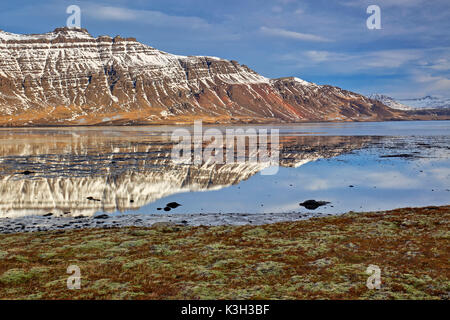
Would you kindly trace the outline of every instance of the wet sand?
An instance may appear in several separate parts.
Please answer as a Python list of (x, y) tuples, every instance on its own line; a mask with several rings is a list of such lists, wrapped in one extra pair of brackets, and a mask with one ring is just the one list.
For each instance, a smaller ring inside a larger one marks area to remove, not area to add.
[(330, 213), (311, 212), (313, 213), (260, 213), (256, 214), (236, 213), (209, 213), (187, 214), (142, 214), (112, 215), (101, 214), (91, 217), (80, 216), (78, 217), (58, 217), (30, 216), (18, 218), (8, 218), (0, 219), (0, 233), (4, 234), (26, 232), (38, 232), (57, 230), (64, 230), (94, 228), (144, 227), (149, 227), (155, 224), (162, 223), (176, 224), (187, 226), (220, 226), (261, 225), (271, 223), (295, 221), (318, 217), (330, 216)]

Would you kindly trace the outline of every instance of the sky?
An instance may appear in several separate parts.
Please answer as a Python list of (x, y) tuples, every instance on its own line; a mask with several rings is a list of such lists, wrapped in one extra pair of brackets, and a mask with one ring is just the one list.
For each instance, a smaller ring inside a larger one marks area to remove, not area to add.
[[(0, 30), (16, 33), (44, 33), (66, 25), (67, 17), (66, 8), (70, 5), (78, 5), (81, 9), (81, 27), (86, 28), (94, 36), (105, 35), (137, 38), (140, 42), (167, 52), (183, 55), (206, 55), (235, 60), (270, 78), (294, 76), (316, 83), (334, 85), (363, 94), (380, 93), (401, 99), (427, 96), (450, 97), (450, 0), (315, 0), (311, 1), (281, 0), (264, 1), (260, 0), (150, 0), (69, 1), (59, 0), (26, 1), (22, 0), (9, 1), (1, 0), (0, 5)], [(369, 5), (380, 6), (381, 29), (368, 29), (366, 21), (372, 15), (366, 11)]]

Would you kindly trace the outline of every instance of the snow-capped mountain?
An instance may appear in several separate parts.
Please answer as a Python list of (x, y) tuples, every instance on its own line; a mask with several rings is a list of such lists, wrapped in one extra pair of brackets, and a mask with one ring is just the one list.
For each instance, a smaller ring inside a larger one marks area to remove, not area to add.
[(414, 108), (423, 109), (431, 109), (450, 108), (450, 98), (441, 98), (430, 96), (425, 96), (425, 97), (413, 99), (398, 99), (397, 101), (403, 104), (405, 104)]
[(404, 113), (391, 109), (380, 103), (358, 94), (328, 85), (318, 85), (293, 77), (274, 79), (268, 79), (236, 61), (204, 56), (183, 56), (166, 53), (138, 42), (133, 38), (101, 36), (95, 38), (84, 29), (59, 28), (50, 33), (31, 35), (21, 35), (0, 31), (0, 126), (128, 124), (188, 123), (197, 117), (209, 123), (292, 122), (308, 120), (323, 121), (341, 120), (350, 121), (361, 121), (399, 119), (405, 117)]
[(395, 99), (391, 97), (385, 95), (379, 94), (372, 94), (367, 97), (369, 98), (378, 101), (394, 109), (402, 110), (429, 109), (435, 109), (450, 108), (450, 98), (442, 98), (427, 96), (421, 98), (409, 99)]
[(369, 98), (378, 101), (390, 107), (391, 108), (401, 110), (410, 110), (413, 108), (409, 106), (401, 103), (388, 96), (380, 94), (372, 94), (367, 97)]

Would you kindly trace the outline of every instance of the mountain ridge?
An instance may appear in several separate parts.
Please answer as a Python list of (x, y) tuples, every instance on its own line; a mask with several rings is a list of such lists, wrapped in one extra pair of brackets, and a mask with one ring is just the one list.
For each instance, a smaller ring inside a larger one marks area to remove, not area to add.
[(371, 99), (379, 101), (392, 108), (402, 110), (421, 110), (446, 108), (450, 108), (450, 98), (440, 98), (428, 95), (423, 97), (417, 98), (399, 99), (393, 98), (383, 94), (371, 94), (366, 97)]
[(51, 33), (23, 35), (0, 31), (0, 126), (93, 125), (178, 124), (190, 123), (197, 118), (207, 123), (256, 123), (318, 121), (375, 121), (408, 119), (408, 115), (362, 95), (329, 85), (319, 85), (294, 77), (270, 79), (235, 61), (206, 56), (183, 56), (167, 53), (141, 43), (134, 38), (128, 38), (104, 36), (92, 37), (86, 29), (58, 28)]

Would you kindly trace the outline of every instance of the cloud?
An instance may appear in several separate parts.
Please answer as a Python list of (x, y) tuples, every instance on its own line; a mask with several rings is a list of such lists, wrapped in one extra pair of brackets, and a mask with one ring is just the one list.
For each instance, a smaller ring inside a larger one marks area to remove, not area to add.
[(114, 20), (125, 21), (136, 20), (142, 12), (125, 8), (105, 6), (101, 6), (90, 9), (84, 10), (83, 9), (83, 13), (87, 13), (89, 16), (94, 17), (98, 19), (105, 20)]
[(210, 26), (204, 19), (197, 17), (179, 16), (169, 15), (159, 11), (147, 10), (137, 10), (120, 7), (109, 6), (89, 5), (83, 11), (83, 13), (92, 18), (100, 20), (121, 21), (130, 21), (163, 27), (192, 28), (205, 28)]
[(426, 87), (429, 92), (436, 92), (438, 93), (443, 91), (445, 92), (449, 92), (450, 90), (450, 80), (448, 77), (444, 76), (435, 76), (428, 74), (420, 74), (420, 73), (415, 77), (415, 81), (421, 83), (425, 84), (427, 87)]
[(313, 63), (318, 64), (332, 64), (334, 68), (345, 70), (352, 72), (363, 69), (372, 69), (374, 68), (389, 69), (401, 67), (407, 63), (413, 62), (423, 57), (423, 53), (419, 50), (399, 49), (401, 50), (383, 50), (355, 53), (351, 53), (314, 50), (309, 50), (295, 54), (285, 54), (280, 56), (280, 60), (297, 62), (299, 66), (309, 66)]
[(327, 61), (340, 61), (352, 59), (350, 55), (343, 54), (326, 51), (308, 50), (304, 54), (309, 60), (314, 62), (319, 63)]
[(338, 173), (326, 179), (315, 174), (302, 174), (301, 179), (305, 181), (309, 181), (308, 184), (303, 186), (303, 189), (309, 191), (320, 191), (338, 188), (342, 188), (342, 184), (350, 175), (352, 178), (352, 183), (362, 187), (372, 188), (374, 186), (390, 189), (411, 189), (419, 187), (422, 185), (420, 178), (415, 179), (406, 176), (402, 173), (397, 171), (373, 172), (369, 170), (360, 170), (348, 168), (344, 168)]
[(363, 63), (366, 67), (383, 68), (397, 68), (403, 65), (408, 62), (414, 61), (422, 57), (422, 52), (417, 50), (403, 49), (398, 50), (384, 50), (378, 51), (371, 53), (366, 54), (363, 58)]
[(442, 59), (438, 59), (428, 65), (428, 67), (434, 70), (443, 71), (450, 70), (450, 60), (446, 58), (440, 58)]
[(287, 30), (279, 28), (272, 28), (264, 27), (264, 26), (260, 28), (260, 31), (266, 35), (270, 36), (274, 36), (284, 38), (303, 41), (322, 42), (330, 42), (332, 41), (328, 39), (321, 36), (316, 35), (297, 32)]
[[(413, 179), (406, 176), (399, 172), (395, 171), (387, 171), (383, 172), (379, 172), (369, 173), (364, 176), (369, 181), (365, 184), (368, 186), (373, 185), (384, 188), (395, 189), (410, 189), (420, 187), (421, 183), (420, 179)], [(363, 181), (360, 182), (364, 183)]]
[[(414, 7), (422, 4), (426, 1), (424, 0), (376, 0), (376, 4), (383, 8), (384, 7), (388, 8), (391, 7)], [(350, 0), (352, 1), (341, 2), (341, 5), (353, 7), (359, 7), (368, 6), (372, 4), (375, 4), (373, 0)]]

